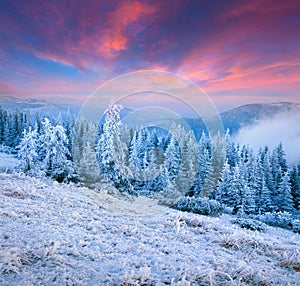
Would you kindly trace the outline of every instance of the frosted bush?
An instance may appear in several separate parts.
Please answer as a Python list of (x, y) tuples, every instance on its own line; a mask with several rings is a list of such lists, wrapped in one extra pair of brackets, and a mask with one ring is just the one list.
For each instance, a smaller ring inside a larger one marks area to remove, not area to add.
[(293, 218), (291, 214), (286, 212), (280, 212), (276, 213), (267, 213), (257, 216), (258, 219), (263, 222), (271, 226), (279, 227), (284, 228), (290, 229), (292, 226), (292, 224)]
[(0, 145), (0, 152), (8, 154), (14, 154), (16, 153), (14, 149), (10, 147), (4, 145)]
[(239, 218), (238, 219), (232, 220), (232, 223), (240, 225), (243, 228), (250, 229), (248, 230), (258, 231), (262, 232), (266, 230), (266, 224), (253, 219)]
[(300, 220), (296, 219), (297, 220), (293, 220), (292, 225), (292, 230), (295, 232), (300, 234)]
[(251, 216), (251, 217), (264, 223), (271, 226), (283, 228), (291, 230), (296, 233), (300, 233), (300, 220), (295, 218), (293, 215), (287, 212), (279, 212), (277, 213), (266, 213), (259, 215)]
[(175, 205), (174, 206), (175, 209), (183, 211), (191, 212), (204, 215), (208, 215), (213, 216), (221, 214), (223, 210), (223, 205), (217, 201), (215, 200), (204, 199), (200, 198), (188, 197), (184, 197), (180, 199), (179, 199)]

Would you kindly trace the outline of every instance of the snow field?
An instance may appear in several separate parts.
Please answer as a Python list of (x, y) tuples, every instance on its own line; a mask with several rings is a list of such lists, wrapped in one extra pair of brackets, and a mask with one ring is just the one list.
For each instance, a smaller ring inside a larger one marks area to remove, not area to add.
[(72, 185), (60, 184), (47, 179), (39, 179), (16, 174), (8, 174), (0, 173), (0, 285), (178, 285), (299, 285), (300, 277), (300, 236), (287, 230), (268, 227), (265, 233), (252, 232), (230, 223), (231, 215), (224, 215), (219, 218), (208, 217), (180, 212), (158, 205), (156, 201), (145, 198), (132, 199), (113, 196), (104, 191), (98, 192)]

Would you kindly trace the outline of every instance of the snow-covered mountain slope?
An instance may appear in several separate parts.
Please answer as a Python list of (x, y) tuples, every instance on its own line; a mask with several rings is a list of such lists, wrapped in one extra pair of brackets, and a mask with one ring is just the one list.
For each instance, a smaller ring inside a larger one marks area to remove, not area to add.
[(38, 99), (21, 99), (16, 97), (6, 96), (0, 96), (0, 106), (4, 109), (10, 111), (15, 111), (17, 107), (20, 111), (25, 112), (29, 111), (33, 114), (39, 113), (41, 116), (45, 116), (56, 117), (60, 114), (63, 118), (67, 118), (69, 107), (71, 112), (75, 114), (78, 112), (79, 108), (78, 106), (74, 105), (56, 104), (46, 100)]
[(300, 236), (289, 231), (269, 227), (264, 234), (242, 229), (230, 223), (231, 216), (225, 215), (219, 218), (213, 218), (179, 212), (159, 205), (153, 200), (142, 198), (134, 201), (111, 196), (103, 191), (97, 193), (88, 189), (14, 174), (9, 175), (2, 173), (0, 177), (0, 285), (299, 285), (300, 277)]

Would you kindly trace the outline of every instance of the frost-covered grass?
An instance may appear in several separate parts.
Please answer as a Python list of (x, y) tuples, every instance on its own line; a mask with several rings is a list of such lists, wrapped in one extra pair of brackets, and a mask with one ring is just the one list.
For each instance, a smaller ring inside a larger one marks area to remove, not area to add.
[(71, 185), (59, 184), (47, 179), (38, 179), (17, 174), (2, 174), (0, 176), (0, 285), (188, 285), (299, 285), (300, 277), (300, 235), (287, 230), (269, 227), (262, 233), (244, 229), (231, 223), (232, 216), (226, 215), (216, 218), (177, 211), (157, 204), (155, 200), (144, 198), (132, 199), (128, 197), (111, 196), (105, 190), (100, 193)]

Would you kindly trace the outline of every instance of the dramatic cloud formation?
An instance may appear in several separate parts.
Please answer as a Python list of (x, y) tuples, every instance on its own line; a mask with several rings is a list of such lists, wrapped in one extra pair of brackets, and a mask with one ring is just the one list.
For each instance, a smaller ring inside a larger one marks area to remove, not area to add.
[[(300, 32), (297, 27), (300, 20), (295, 11), (297, 11), (297, 2), (293, 1), (292, 5), (286, 5), (282, 2), (275, 5), (273, 1), (253, 1), (248, 4), (239, 4), (231, 10), (219, 16), (216, 20), (218, 24), (213, 26), (211, 33), (206, 37), (204, 42), (197, 44), (194, 49), (184, 60), (180, 68), (187, 77), (204, 80), (203, 86), (208, 92), (218, 91), (249, 89), (259, 92), (259, 88), (269, 87), (270, 90), (282, 90), (288, 86), (296, 90), (299, 86), (300, 65), (299, 56), (299, 52), (296, 47), (300, 41), (293, 37)], [(223, 25), (223, 29), (219, 29), (219, 25)]]
[(118, 51), (125, 50), (128, 40), (126, 33), (126, 29), (128, 25), (136, 21), (139, 17), (143, 15), (151, 14), (156, 10), (148, 5), (143, 5), (136, 1), (131, 2), (120, 2), (120, 6), (115, 10), (110, 13), (108, 17), (109, 19), (108, 26), (104, 31), (102, 43), (99, 47), (99, 51), (109, 58), (113, 56), (113, 52)]
[(267, 145), (271, 148), (273, 148), (281, 142), (286, 152), (288, 162), (292, 164), (300, 161), (300, 124), (299, 126), (300, 119), (300, 112), (291, 112), (276, 115), (273, 119), (265, 119), (252, 126), (248, 127), (242, 128), (239, 132), (235, 137), (234, 140), (242, 145), (243, 144), (252, 146), (257, 152), (261, 147)]
[[(299, 101), (300, 79), (300, 2), (296, 0), (279, 1), (267, 0), (239, 1), (232, 0), (220, 2), (198, 1), (193, 0), (187, 1), (176, 0), (172, 1), (145, 0), (103, 1), (94, 0), (80, 1), (45, 1), (29, 0), (25, 4), (15, 0), (0, 2), (0, 70), (1, 94), (5, 91), (5, 86), (11, 86), (22, 95), (29, 96), (43, 94), (48, 87), (52, 97), (73, 97), (77, 90), (78, 97), (90, 94), (97, 85), (123, 73), (144, 69), (158, 69), (177, 73), (195, 81), (211, 95), (214, 102), (220, 106), (232, 106), (243, 103), (258, 101)], [(7, 88), (8, 95), (11, 89)]]

